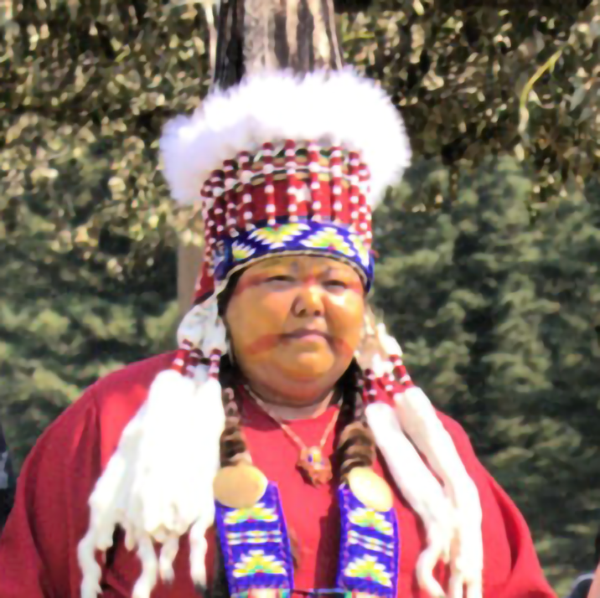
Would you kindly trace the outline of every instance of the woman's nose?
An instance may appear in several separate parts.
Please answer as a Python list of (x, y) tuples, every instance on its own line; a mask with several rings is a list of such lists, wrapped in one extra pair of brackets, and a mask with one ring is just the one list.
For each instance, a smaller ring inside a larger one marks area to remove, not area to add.
[(297, 296), (293, 304), (293, 312), (296, 317), (313, 317), (323, 315), (324, 310), (322, 292), (318, 285), (312, 282), (302, 283)]

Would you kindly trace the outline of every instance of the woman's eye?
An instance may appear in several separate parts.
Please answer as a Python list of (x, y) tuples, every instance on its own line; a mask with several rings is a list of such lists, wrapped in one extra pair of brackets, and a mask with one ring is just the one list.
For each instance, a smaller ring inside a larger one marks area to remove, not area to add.
[(344, 282), (345, 281), (334, 279), (330, 279), (332, 280), (328, 280), (324, 283), (326, 287), (336, 289), (346, 289), (348, 285)]
[(275, 276), (267, 277), (266, 282), (276, 282), (280, 283), (285, 282), (293, 282), (293, 277), (284, 275), (277, 275)]

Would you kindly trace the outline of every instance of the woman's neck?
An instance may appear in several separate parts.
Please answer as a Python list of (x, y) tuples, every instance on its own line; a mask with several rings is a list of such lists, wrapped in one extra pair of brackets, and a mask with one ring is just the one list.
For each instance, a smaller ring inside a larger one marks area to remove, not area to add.
[(255, 395), (268, 406), (270, 411), (275, 415), (284, 420), (305, 419), (317, 417), (326, 411), (334, 399), (335, 390), (331, 389), (317, 396), (313, 400), (302, 401), (291, 399), (264, 386), (256, 383), (249, 384), (248, 386), (251, 396)]

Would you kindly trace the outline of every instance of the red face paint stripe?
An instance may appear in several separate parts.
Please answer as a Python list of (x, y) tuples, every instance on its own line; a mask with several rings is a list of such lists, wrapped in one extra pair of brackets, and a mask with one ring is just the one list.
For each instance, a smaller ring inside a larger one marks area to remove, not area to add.
[(250, 288), (258, 286), (265, 282), (272, 275), (268, 274), (246, 274), (241, 277), (237, 284), (233, 294), (234, 296), (238, 296)]
[(264, 335), (244, 347), (244, 352), (248, 355), (257, 355), (273, 349), (279, 344), (280, 340), (280, 336), (276, 334), (270, 334), (268, 335)]

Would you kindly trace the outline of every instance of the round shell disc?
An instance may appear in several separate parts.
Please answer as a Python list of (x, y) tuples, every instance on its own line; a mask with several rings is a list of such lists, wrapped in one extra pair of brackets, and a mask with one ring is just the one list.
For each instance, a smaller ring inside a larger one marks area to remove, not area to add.
[(261, 499), (265, 492), (268, 484), (267, 478), (260, 470), (253, 466), (245, 463), (241, 463), (236, 465), (221, 468), (215, 477), (213, 484), (214, 498), (227, 507), (239, 509), (252, 507)]
[(393, 496), (390, 488), (386, 481), (371, 469), (366, 467), (356, 467), (349, 472), (348, 477), (348, 484), (354, 496), (367, 507), (380, 512), (385, 512), (390, 510), (393, 506)]

